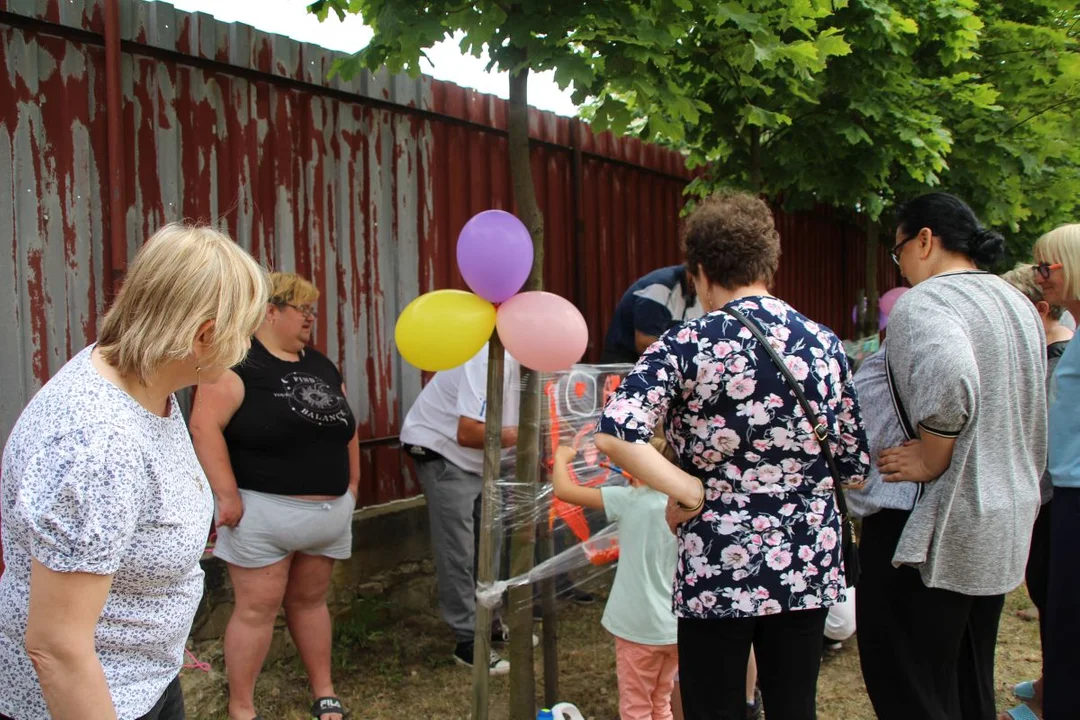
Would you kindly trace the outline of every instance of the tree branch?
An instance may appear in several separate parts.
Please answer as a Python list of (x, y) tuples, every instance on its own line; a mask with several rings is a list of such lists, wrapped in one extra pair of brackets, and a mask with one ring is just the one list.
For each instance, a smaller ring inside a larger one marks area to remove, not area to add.
[(1046, 107), (1039, 111), (1032, 114), (999, 133), (999, 137), (1006, 135), (1029, 121), (1050, 111), (1074, 101), (1080, 100), (1080, 96), (1068, 97), (1058, 102)]
[(1023, 54), (1033, 54), (1048, 51), (1055, 47), (1051, 44), (1046, 45), (1033, 48), (1028, 48), (1009, 50), (996, 53), (980, 53), (978, 57), (985, 59), (1003, 57), (1008, 55)]

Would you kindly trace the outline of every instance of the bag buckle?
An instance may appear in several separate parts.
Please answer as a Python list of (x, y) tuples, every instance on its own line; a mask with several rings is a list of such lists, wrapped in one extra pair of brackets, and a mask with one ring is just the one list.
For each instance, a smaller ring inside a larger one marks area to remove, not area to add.
[(825, 442), (828, 437), (828, 429), (827, 425), (823, 421), (813, 428), (814, 433), (817, 438), (819, 442)]

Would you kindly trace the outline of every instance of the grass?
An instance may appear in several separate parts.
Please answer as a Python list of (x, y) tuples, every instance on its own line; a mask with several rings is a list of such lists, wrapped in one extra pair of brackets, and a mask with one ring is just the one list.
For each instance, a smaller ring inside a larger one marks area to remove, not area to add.
[[(385, 720), (436, 718), (443, 720), (469, 717), (472, 676), (452, 661), (452, 637), (433, 609), (375, 629), (386, 607), (371, 601), (359, 601), (348, 619), (338, 622), (335, 632), (335, 683), (340, 696), (355, 718)], [(599, 626), (603, 602), (590, 606), (560, 605), (559, 634), (560, 698), (576, 703), (588, 719), (609, 720), (617, 717), (617, 696), (612, 638)], [(1030, 605), (1022, 587), (1007, 598), (997, 646), (996, 686), (999, 709), (1013, 706), (1011, 687), (1015, 682), (1039, 676), (1040, 658), (1037, 623), (1019, 619), (1015, 612)], [(874, 717), (861, 677), (857, 647), (853, 638), (839, 651), (826, 653), (819, 681), (818, 716), (860, 720)], [(296, 658), (267, 666), (258, 683), (257, 706), (263, 717), (284, 720), (307, 720), (310, 697), (302, 667)], [(200, 644), (194, 652), (215, 668), (207, 674), (186, 670), (184, 678), (189, 717), (198, 720), (223, 718), (226, 692), (219, 641)], [(491, 679), (491, 720), (507, 719), (508, 683), (505, 677)], [(537, 691), (542, 691), (542, 665), (537, 651)]]

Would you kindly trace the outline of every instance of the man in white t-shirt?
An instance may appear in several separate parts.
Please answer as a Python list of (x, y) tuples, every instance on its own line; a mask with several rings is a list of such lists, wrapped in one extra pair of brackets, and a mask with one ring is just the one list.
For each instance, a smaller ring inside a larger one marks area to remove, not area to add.
[[(457, 663), (471, 667), (473, 662), (475, 619), (476, 556), (481, 508), (488, 355), (486, 346), (463, 366), (437, 373), (425, 387), (405, 419), (400, 436), (403, 449), (414, 461), (428, 507), (437, 580), (440, 612), (454, 633), (456, 641), (454, 656)], [(502, 445), (504, 449), (516, 445), (519, 408), (520, 365), (506, 353), (504, 379)], [(492, 675), (509, 673), (509, 663), (492, 651), (489, 668)]]

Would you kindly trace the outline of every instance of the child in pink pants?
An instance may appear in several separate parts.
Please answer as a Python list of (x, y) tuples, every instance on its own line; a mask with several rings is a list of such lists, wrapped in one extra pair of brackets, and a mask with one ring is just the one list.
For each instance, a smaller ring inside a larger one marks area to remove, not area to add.
[(572, 448), (561, 447), (557, 450), (552, 475), (555, 495), (563, 501), (588, 508), (604, 509), (609, 521), (619, 523), (619, 561), (612, 589), (602, 621), (603, 626), (615, 637), (617, 669), (621, 720), (672, 720), (671, 698), (678, 666), (677, 639), (677, 622), (672, 610), (672, 590), (676, 560), (676, 541), (665, 521), (666, 495), (633, 481), (630, 486), (583, 487), (573, 481), (567, 468), (577, 454)]

